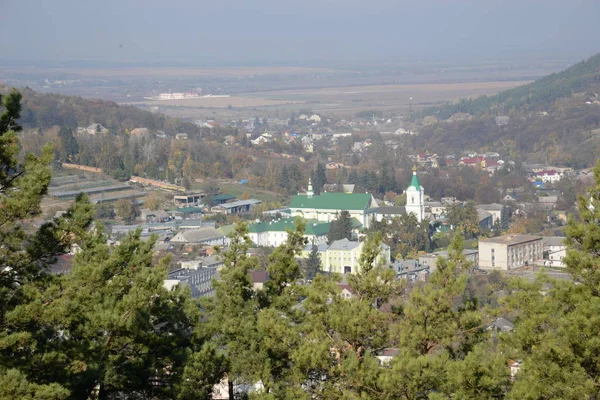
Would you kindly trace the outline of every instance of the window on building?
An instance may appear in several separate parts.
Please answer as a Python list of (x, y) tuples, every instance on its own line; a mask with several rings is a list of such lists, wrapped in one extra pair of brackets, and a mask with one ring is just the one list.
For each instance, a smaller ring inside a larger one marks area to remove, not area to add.
[(416, 203), (415, 202), (415, 199), (413, 195), (411, 198), (412, 204)]

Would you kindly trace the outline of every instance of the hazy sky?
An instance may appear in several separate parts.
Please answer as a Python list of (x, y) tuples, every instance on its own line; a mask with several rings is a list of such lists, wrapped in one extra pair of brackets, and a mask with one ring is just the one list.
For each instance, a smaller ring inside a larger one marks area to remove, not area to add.
[(553, 54), (557, 56), (587, 56), (600, 51), (600, 32), (598, 28), (600, 1), (596, 0), (467, 0), (299, 0), (102, 0), (0, 0), (0, 58), (7, 60), (75, 60), (88, 59), (114, 61), (192, 60), (210, 63), (246, 62), (259, 63), (294, 61), (309, 63), (317, 61), (405, 60), (510, 57), (517, 55)]

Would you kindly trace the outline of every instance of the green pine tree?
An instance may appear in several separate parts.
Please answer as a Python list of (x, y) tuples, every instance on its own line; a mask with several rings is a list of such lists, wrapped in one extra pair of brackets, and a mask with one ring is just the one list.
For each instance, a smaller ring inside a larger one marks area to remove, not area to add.
[(509, 299), (509, 303), (518, 313), (519, 317), (516, 324), (514, 334), (506, 338), (508, 352), (516, 359), (522, 359), (522, 366), (510, 394), (509, 398), (599, 398), (600, 392), (596, 379), (600, 374), (600, 364), (596, 355), (600, 353), (600, 336), (597, 328), (600, 322), (600, 228), (600, 162), (594, 170), (596, 185), (590, 189), (587, 196), (580, 197), (578, 207), (579, 217), (571, 216), (566, 230), (567, 256), (564, 260), (574, 281), (554, 280), (542, 274), (533, 283), (517, 282), (513, 284), (514, 295)]
[(350, 213), (346, 210), (342, 210), (330, 224), (330, 229), (327, 236), (329, 245), (334, 241), (346, 238), (347, 239), (352, 241), (353, 236), (352, 219), (351, 221)]
[(311, 252), (310, 252), (308, 257), (305, 262), (305, 279), (311, 280), (321, 271), (322, 267), (321, 259), (318, 247), (313, 240), (311, 248)]
[[(247, 383), (252, 384), (260, 379), (261, 359), (258, 346), (261, 339), (256, 329), (257, 319), (256, 312), (260, 305), (250, 275), (250, 271), (258, 268), (258, 259), (247, 255), (248, 249), (253, 245), (248, 235), (248, 225), (242, 222), (235, 225), (234, 231), (229, 235), (230, 241), (229, 248), (219, 253), (224, 265), (220, 273), (220, 279), (214, 282), (216, 296), (205, 301), (205, 317), (207, 324), (203, 326), (203, 336), (211, 338), (214, 346), (223, 350), (227, 367), (225, 372), (230, 383)], [(233, 396), (233, 386), (230, 385), (230, 396)]]
[(319, 195), (323, 192), (323, 188), (326, 183), (327, 185), (327, 179), (325, 167), (319, 162), (318, 162), (316, 167), (312, 175), (312, 183), (314, 195)]
[(347, 180), (349, 184), (357, 184), (358, 182), (358, 176), (356, 170), (354, 170), (354, 169), (350, 171), (348, 176), (348, 180)]
[(77, 140), (73, 135), (71, 128), (61, 127), (58, 132), (59, 146), (60, 151), (59, 153), (61, 160), (68, 161), (72, 161), (79, 152), (79, 146)]
[(248, 226), (243, 223), (238, 224), (230, 237), (230, 246), (222, 255), (224, 263), (220, 281), (215, 282), (216, 297), (206, 302), (206, 337), (210, 336), (226, 357), (226, 374), (230, 382), (252, 384), (261, 381), (267, 394), (280, 393), (289, 389), (291, 383), (296, 382), (298, 377), (293, 374), (291, 359), (291, 351), (299, 345), (301, 338), (297, 332), (298, 310), (293, 308), (300, 301), (303, 289), (297, 284), (302, 272), (296, 258), (306, 245), (303, 221), (297, 221), (296, 229), (288, 231), (288, 241), (280, 246), (270, 255), (268, 268), (269, 280), (263, 290), (255, 290), (249, 275), (250, 270), (258, 268), (257, 259), (247, 256), (247, 251), (251, 243), (248, 234)]
[(73, 207), (65, 216), (34, 229), (28, 221), (40, 213), (40, 203), (50, 183), (50, 167), (53, 151), (52, 146), (45, 146), (40, 157), (28, 154), (23, 157), (23, 162), (18, 162), (19, 144), (16, 134), (21, 128), (18, 123), (21, 107), (21, 95), (15, 91), (0, 97), (3, 111), (0, 115), (0, 280), (0, 383), (0, 398), (29, 398), (52, 399), (64, 398), (70, 393), (64, 382), (58, 383), (53, 378), (53, 368), (40, 368), (35, 362), (43, 356), (50, 364), (61, 358), (62, 354), (39, 352), (50, 340), (57, 341), (57, 333), (40, 321), (40, 310), (27, 309), (32, 303), (41, 301), (41, 292), (51, 286), (56, 279), (48, 274), (48, 268), (56, 261), (56, 257), (67, 252), (72, 244), (78, 240), (90, 224), (90, 208), (85, 205), (85, 199), (78, 198)]
[(69, 390), (73, 397), (106, 399), (116, 397), (133, 397), (143, 393), (152, 398), (172, 398), (176, 395), (189, 354), (194, 348), (194, 339), (189, 333), (199, 317), (191, 304), (189, 293), (182, 290), (167, 291), (163, 286), (169, 259), (162, 259), (155, 265), (153, 250), (154, 240), (141, 240), (139, 231), (126, 237), (120, 245), (112, 250), (106, 243), (106, 237), (99, 226), (77, 240), (83, 251), (75, 256), (71, 273), (54, 280), (43, 289), (35, 291), (30, 287), (28, 301), (18, 307), (8, 320), (12, 325), (29, 327), (33, 340), (31, 350), (22, 354), (22, 360), (15, 360), (41, 383), (58, 383)]

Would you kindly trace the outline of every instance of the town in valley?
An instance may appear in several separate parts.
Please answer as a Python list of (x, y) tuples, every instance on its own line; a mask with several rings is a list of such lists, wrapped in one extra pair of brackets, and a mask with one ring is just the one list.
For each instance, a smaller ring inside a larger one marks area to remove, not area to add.
[(0, 26), (0, 251), (0, 399), (88, 400), (232, 399), (600, 399), (600, 334), (600, 51), (593, 39), (599, 5), (553, 0), (544, 5), (425, 1), (421, 4), (376, 0), (369, 5), (335, 0), (292, 5), (272, 1), (207, 3), (184, 0), (170, 4), (132, 0), (75, 6), (64, 0), (43, 6), (10, 1), (0, 6), (10, 17)]

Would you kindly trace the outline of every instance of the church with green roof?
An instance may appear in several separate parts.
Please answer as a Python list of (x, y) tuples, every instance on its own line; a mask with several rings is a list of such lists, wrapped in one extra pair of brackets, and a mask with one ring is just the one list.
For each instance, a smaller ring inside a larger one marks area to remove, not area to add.
[(406, 190), (407, 202), (405, 207), (379, 207), (374, 197), (369, 193), (350, 193), (324, 192), (319, 195), (313, 195), (310, 178), (307, 193), (294, 196), (289, 208), (292, 217), (300, 216), (306, 219), (324, 222), (331, 222), (342, 210), (347, 210), (352, 218), (361, 223), (363, 227), (368, 228), (373, 219), (380, 221), (386, 217), (389, 209), (394, 209), (394, 214), (403, 213), (413, 213), (419, 222), (425, 220), (425, 198), (424, 189), (419, 180), (416, 168), (414, 168), (411, 180)]
[(319, 195), (313, 195), (312, 186), (310, 180), (307, 193), (294, 196), (290, 205), (290, 211), (293, 217), (299, 216), (309, 220), (313, 220), (327, 222), (334, 220), (339, 213), (344, 210), (349, 212), (351, 218), (355, 218), (367, 229), (376, 212), (378, 205), (373, 196), (369, 193), (350, 193), (324, 192)]

